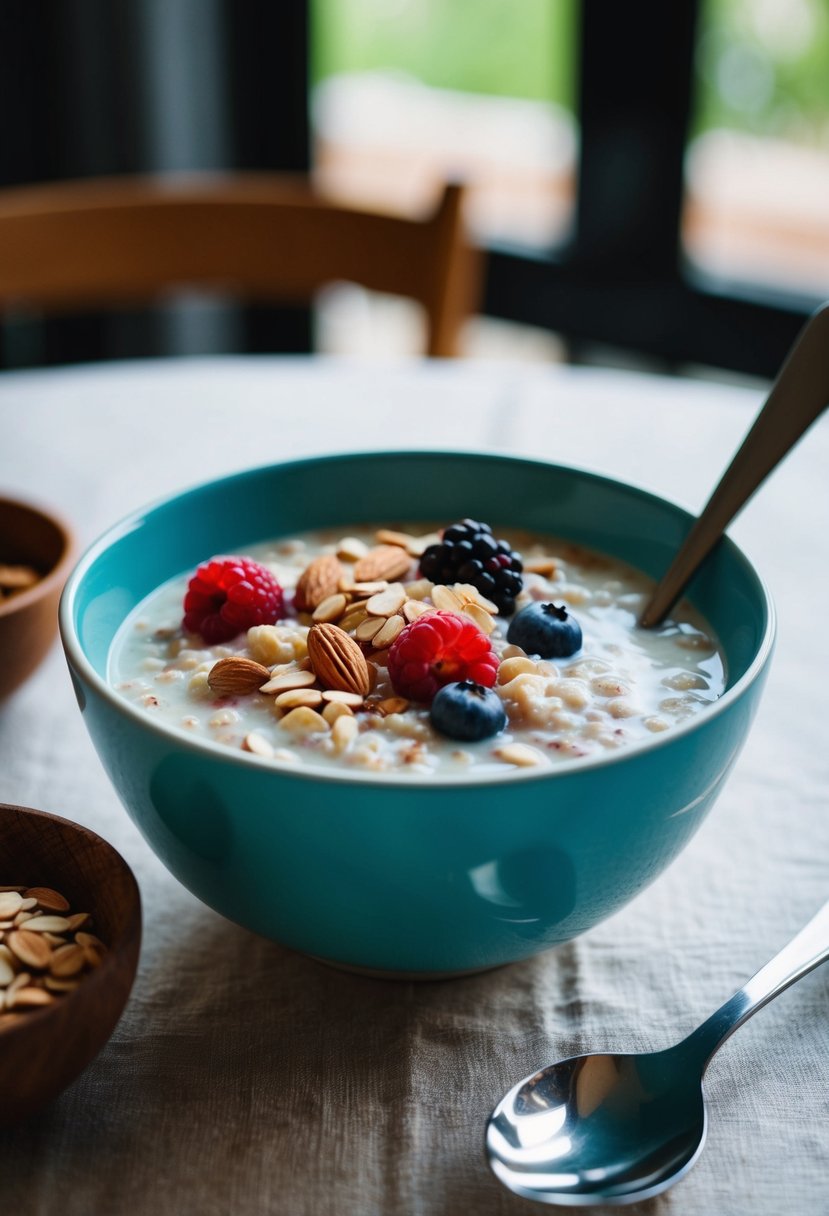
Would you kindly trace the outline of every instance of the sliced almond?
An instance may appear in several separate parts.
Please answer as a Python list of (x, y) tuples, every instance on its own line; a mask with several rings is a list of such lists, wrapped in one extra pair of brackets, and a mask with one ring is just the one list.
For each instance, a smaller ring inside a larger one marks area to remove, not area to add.
[(462, 613), (472, 619), (481, 631), (488, 635), (494, 631), (495, 625), (492, 615), (478, 604), (473, 602), (466, 602), (462, 608)]
[(336, 752), (341, 753), (347, 749), (359, 733), (359, 726), (356, 718), (352, 716), (340, 716), (334, 723), (331, 730), (331, 736)]
[(283, 672), (279, 675), (269, 680), (259, 688), (260, 692), (267, 694), (277, 694), (291, 689), (306, 688), (313, 686), (316, 682), (316, 674), (311, 670), (305, 670), (297, 667), (292, 670)]
[(85, 964), (84, 947), (76, 943), (68, 943), (54, 950), (49, 963), (49, 970), (52, 976), (59, 978), (67, 978), (76, 974), (81, 971)]
[(341, 592), (336, 592), (325, 599), (315, 608), (312, 614), (312, 620), (316, 622), (330, 622), (339, 620), (345, 611), (349, 602), (347, 596)]
[(334, 689), (327, 689), (322, 694), (323, 700), (327, 703), (341, 704), (351, 708), (358, 708), (363, 704), (364, 698), (362, 694)]
[(323, 703), (323, 693), (317, 689), (292, 689), (279, 694), (275, 700), (275, 704), (282, 709), (291, 709), (301, 706), (316, 708)]
[(26, 932), (51, 933), (63, 933), (69, 931), (70, 927), (68, 920), (63, 917), (55, 915), (44, 915), (33, 918), (26, 923)]
[(383, 624), (382, 628), (373, 636), (372, 642), (374, 647), (378, 649), (385, 649), (391, 646), (405, 626), (406, 623), (401, 615), (392, 615)]
[(407, 622), (412, 622), (422, 615), (435, 610), (433, 606), (414, 599), (408, 599), (402, 609), (402, 614)]
[(41, 934), (44, 938), (51, 946), (56, 947), (66, 944), (66, 936), (57, 934), (48, 931)]
[(48, 974), (44, 979), (44, 984), (47, 990), (58, 993), (64, 993), (75, 990), (80, 982), (80, 978), (58, 978)]
[(323, 554), (312, 561), (301, 574), (296, 585), (294, 601), (297, 612), (312, 612), (326, 599), (338, 591), (340, 581), (346, 573), (336, 554)]
[(491, 614), (498, 615), (498, 608), (495, 603), (488, 599), (472, 584), (457, 583), (452, 585), (452, 589), (459, 597), (463, 603), (471, 602), (477, 604)]
[(557, 567), (557, 563), (554, 558), (532, 558), (525, 561), (523, 567), (525, 572), (537, 574), (546, 577), (552, 576), (556, 571)]
[(368, 582), (363, 581), (359, 582), (346, 579), (341, 582), (340, 587), (341, 591), (359, 600), (364, 600), (382, 591), (389, 586), (388, 580), (384, 579), (376, 580)]
[(412, 557), (419, 557), (427, 545), (432, 545), (434, 540), (439, 540), (439, 537), (432, 534), (428, 536), (414, 536), (410, 533), (403, 533), (392, 528), (379, 528), (374, 536), (378, 545), (398, 545), (405, 550)]
[(50, 888), (44, 887), (34, 887), (25, 889), (24, 895), (25, 899), (34, 899), (44, 910), (59, 913), (68, 912), (70, 905), (62, 894)]
[(242, 745), (244, 750), (264, 758), (269, 758), (273, 756), (273, 748), (268, 740), (258, 732), (252, 731), (247, 734), (244, 739)]
[(340, 627), (347, 632), (351, 632), (367, 618), (367, 611), (365, 607), (365, 600), (356, 605), (352, 605), (346, 613), (338, 623)]
[(329, 732), (329, 724), (320, 714), (305, 705), (291, 710), (280, 720), (279, 725), (280, 729), (296, 734), (319, 733)]
[(326, 702), (321, 712), (323, 717), (328, 724), (333, 727), (334, 724), (341, 716), (354, 717), (353, 710), (349, 705), (336, 702)]
[(36, 911), (21, 911), (16, 914), (13, 921), (13, 926), (18, 927), (42, 914), (35, 910)]
[(366, 555), (369, 550), (369, 546), (359, 538), (351, 536), (347, 536), (340, 540), (337, 550), (337, 557), (345, 561), (355, 562)]
[(440, 584), (436, 584), (432, 589), (431, 594), (432, 601), (436, 608), (443, 611), (460, 612), (463, 606), (463, 602), (459, 596), (448, 586)]
[(404, 549), (396, 545), (381, 545), (371, 550), (355, 564), (353, 574), (356, 582), (384, 579), (391, 581), (397, 580), (409, 570), (412, 564), (412, 558)]
[(399, 582), (390, 585), (384, 590), (370, 597), (366, 603), (366, 610), (369, 615), (375, 617), (388, 617), (394, 615), (402, 608), (408, 597), (404, 587)]
[(9, 991), (15, 991), (19, 988), (28, 986), (32, 984), (33, 980), (31, 973), (23, 971), (17, 974), (12, 982), (9, 986)]
[(66, 918), (69, 924), (71, 933), (91, 922), (91, 915), (87, 912), (80, 912), (69, 916)]
[(409, 707), (410, 703), (406, 698), (400, 697), (389, 697), (375, 703), (375, 708), (383, 716), (405, 712)]
[(360, 641), (370, 641), (381, 630), (385, 623), (385, 618), (370, 617), (366, 617), (355, 630), (355, 637)]
[(357, 642), (334, 624), (319, 624), (312, 627), (308, 636), (309, 656), (320, 683), (327, 689), (339, 689), (364, 695), (370, 691), (371, 679), (367, 662)]
[(16, 990), (7, 1000), (7, 1008), (32, 1008), (50, 1005), (54, 1000), (54, 996), (44, 988), (36, 987), (23, 987)]
[(23, 897), (19, 892), (13, 891), (8, 891), (0, 894), (0, 920), (4, 921), (13, 918), (21, 909), (23, 902)]
[(269, 669), (251, 659), (241, 656), (235, 656), (218, 660), (208, 673), (207, 682), (211, 690), (219, 696), (247, 695), (256, 691), (271, 678)]
[(0, 957), (0, 987), (5, 987), (12, 983), (15, 977), (15, 971), (6, 959)]
[(80, 945), (84, 947), (90, 947), (98, 950), (102, 952), (106, 952), (106, 945), (96, 936), (86, 932), (78, 932), (75, 936), (75, 941)]
[(6, 941), (10, 949), (24, 965), (42, 969), (48, 966), (52, 951), (50, 945), (38, 933), (33, 933), (26, 929), (17, 929), (8, 934)]
[(510, 743), (495, 749), (493, 754), (503, 761), (519, 767), (530, 767), (545, 763), (546, 759), (540, 752), (528, 745), (520, 743)]

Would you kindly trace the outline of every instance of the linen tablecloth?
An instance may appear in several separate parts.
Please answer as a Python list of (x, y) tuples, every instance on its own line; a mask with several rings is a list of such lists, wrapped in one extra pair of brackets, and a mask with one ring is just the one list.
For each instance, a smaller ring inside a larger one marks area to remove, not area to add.
[[(509, 1216), (533, 1209), (494, 1180), (483, 1158), (483, 1129), (488, 1112), (512, 1083), (543, 1064), (586, 1049), (657, 1049), (679, 1039), (735, 990), (805, 923), (827, 896), (829, 797), (827, 593), (829, 589), (829, 423), (823, 420), (809, 434), (731, 529), (771, 586), (779, 612), (779, 641), (765, 698), (747, 745), (714, 810), (679, 860), (632, 904), (578, 940), (533, 960), (476, 976), (433, 984), (379, 981), (337, 972), (244, 931), (201, 905), (162, 869), (122, 810), (87, 737), (58, 647), (28, 684), (0, 708), (0, 800), (38, 807), (81, 821), (109, 839), (132, 865), (144, 898), (144, 941), (135, 989), (113, 1038), (84, 1074), (47, 1110), (0, 1137), (0, 1202), (17, 1216), (164, 1215), (239, 1216), (474, 1212), (478, 1216)], [(72, 519), (84, 544), (127, 511), (177, 488), (243, 467), (316, 452), (396, 447), (472, 447), (580, 464), (643, 485), (698, 510), (762, 402), (763, 389), (587, 370), (468, 364), (379, 366), (332, 361), (228, 358), (7, 374), (0, 379), (0, 487), (51, 503)], [(675, 1189), (630, 1211), (728, 1216), (829, 1213), (829, 1060), (827, 1053), (829, 973), (820, 968), (748, 1024), (719, 1054), (708, 1072), (709, 1142), (699, 1163)]]

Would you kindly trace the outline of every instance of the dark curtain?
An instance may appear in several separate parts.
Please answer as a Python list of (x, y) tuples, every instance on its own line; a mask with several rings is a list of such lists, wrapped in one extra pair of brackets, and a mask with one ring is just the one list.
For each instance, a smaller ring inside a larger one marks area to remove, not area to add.
[[(303, 171), (309, 168), (307, 0), (53, 0), (2, 0), (0, 16), (0, 186), (96, 175), (231, 168)], [(238, 307), (233, 302), (184, 299), (162, 309), (109, 316), (79, 316), (46, 322), (31, 316), (14, 317), (4, 325), (2, 352), (5, 366), (133, 356), (231, 351), (298, 351), (310, 349), (310, 319), (306, 310)]]

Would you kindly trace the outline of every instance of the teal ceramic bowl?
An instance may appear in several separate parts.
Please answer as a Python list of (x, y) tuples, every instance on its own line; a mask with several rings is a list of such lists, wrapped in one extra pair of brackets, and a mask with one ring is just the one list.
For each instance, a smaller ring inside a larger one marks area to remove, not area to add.
[(489, 455), (415, 452), (345, 455), (280, 464), (243, 473), (180, 493), (117, 524), (87, 551), (68, 581), (60, 611), (62, 639), (83, 716), (98, 753), (126, 809), (163, 863), (195, 895), (231, 920), (297, 950), (344, 966), (422, 977), (481, 969), (524, 958), (575, 937), (618, 909), (658, 876), (695, 833), (720, 791), (746, 737), (760, 696), (774, 641), (773, 609), (763, 583), (738, 548), (727, 539), (718, 546), (688, 592), (720, 638), (729, 673), (726, 693), (700, 715), (643, 745), (539, 772), (531, 769), (469, 783), (372, 774), (295, 771), (165, 728), (117, 695), (107, 684), (107, 661), (113, 638), (127, 614), (154, 588), (209, 556), (273, 537), (316, 528), (399, 518), (428, 521), (470, 516), (565, 537), (614, 555), (658, 577), (691, 524), (686, 511), (638, 489), (572, 468)]

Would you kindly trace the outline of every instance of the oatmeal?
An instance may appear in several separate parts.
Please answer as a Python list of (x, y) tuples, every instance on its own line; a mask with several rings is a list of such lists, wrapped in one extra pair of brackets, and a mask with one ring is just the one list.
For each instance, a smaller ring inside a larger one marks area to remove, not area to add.
[(356, 528), (309, 534), (249, 547), (244, 558), (215, 559), (159, 588), (135, 609), (119, 631), (110, 658), (110, 681), (123, 697), (179, 732), (250, 753), (273, 764), (365, 772), (431, 774), (442, 777), (503, 774), (599, 755), (645, 741), (704, 710), (725, 688), (723, 658), (705, 622), (686, 604), (659, 629), (643, 630), (635, 624), (653, 585), (648, 577), (616, 560), (564, 541), (508, 530), (496, 540), (487, 526), (465, 520), (440, 532)]

